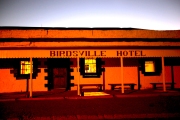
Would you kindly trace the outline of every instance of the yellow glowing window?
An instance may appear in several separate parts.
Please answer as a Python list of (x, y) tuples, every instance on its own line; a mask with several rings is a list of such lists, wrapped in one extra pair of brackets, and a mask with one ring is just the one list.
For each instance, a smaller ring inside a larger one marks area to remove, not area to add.
[(85, 73), (96, 73), (96, 59), (85, 59)]
[(145, 61), (145, 72), (155, 72), (155, 68), (154, 61)]
[[(28, 61), (21, 61), (21, 69), (20, 73), (23, 74), (30, 74), (30, 62)], [(33, 64), (32, 67), (33, 69)], [(33, 74), (33, 71), (32, 72)]]

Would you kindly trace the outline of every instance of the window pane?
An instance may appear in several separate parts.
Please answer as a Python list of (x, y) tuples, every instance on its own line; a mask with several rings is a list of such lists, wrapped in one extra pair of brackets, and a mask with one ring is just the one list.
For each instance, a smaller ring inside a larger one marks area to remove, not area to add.
[[(20, 73), (23, 74), (30, 74), (30, 62), (28, 61), (21, 61), (21, 68)], [(32, 65), (32, 70), (33, 68), (33, 63)], [(33, 71), (32, 72), (33, 74)]]
[(85, 73), (96, 73), (96, 59), (85, 59)]
[(94, 59), (93, 58), (92, 63), (96, 63), (96, 59)]
[(89, 70), (89, 65), (85, 65), (85, 70)]
[(85, 64), (86, 64), (90, 61), (88, 59), (85, 59)]
[(96, 64), (90, 64), (90, 72), (92, 73), (96, 73)]
[(155, 70), (154, 61), (145, 61), (145, 72), (155, 72)]

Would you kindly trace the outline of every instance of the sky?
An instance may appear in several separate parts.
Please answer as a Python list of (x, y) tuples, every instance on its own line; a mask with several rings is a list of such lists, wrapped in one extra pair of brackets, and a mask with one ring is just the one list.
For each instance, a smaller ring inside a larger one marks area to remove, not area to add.
[(35, 27), (85, 27), (89, 28), (100, 27), (105, 27), (130, 28), (128, 27), (135, 28), (147, 29), (158, 30), (180, 30), (180, 0), (0, 0), (0, 26), (12, 26)]

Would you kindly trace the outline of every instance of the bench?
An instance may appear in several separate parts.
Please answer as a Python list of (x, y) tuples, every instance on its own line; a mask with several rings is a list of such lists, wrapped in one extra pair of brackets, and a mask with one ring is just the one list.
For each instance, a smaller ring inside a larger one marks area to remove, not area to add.
[[(111, 86), (111, 90), (113, 90), (118, 86), (122, 87), (122, 84), (118, 84), (115, 83), (111, 84), (107, 84)], [(134, 90), (134, 86), (137, 84), (131, 83), (124, 83), (124, 86), (130, 86), (131, 90)]]
[[(163, 86), (163, 83), (161, 82), (152, 82), (154, 83), (149, 83), (152, 85), (153, 89), (157, 89), (157, 86)], [(172, 82), (166, 82), (165, 84), (171, 87), (171, 89), (175, 88), (172, 86), (174, 86)], [(174, 82), (174, 84), (175, 84), (175, 83)]]
[[(103, 84), (79, 84), (80, 88), (81, 97), (82, 96), (84, 96), (84, 93), (83, 88), (88, 87), (88, 88), (91, 87), (97, 87), (95, 88), (99, 91), (102, 91), (102, 88)], [(75, 86), (78, 86), (78, 84), (75, 84)]]

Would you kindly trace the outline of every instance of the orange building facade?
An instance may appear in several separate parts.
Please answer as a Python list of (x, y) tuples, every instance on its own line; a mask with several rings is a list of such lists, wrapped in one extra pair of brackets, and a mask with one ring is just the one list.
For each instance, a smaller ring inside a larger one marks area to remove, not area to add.
[[(6, 27), (2, 27), (0, 30), (0, 93), (11, 92), (24, 92), (29, 90), (34, 91), (49, 91), (55, 89), (75, 90), (79, 90), (78, 87), (81, 84), (103, 84), (103, 90), (110, 90), (111, 88), (110, 84), (122, 84), (123, 88), (122, 93), (127, 86), (123, 85), (130, 83), (135, 84), (134, 89), (153, 89), (152, 83), (162, 83), (162, 90), (173, 89), (180, 88), (180, 30), (170, 31), (159, 31), (135, 29), (97, 28), (48, 28)], [(170, 83), (170, 87), (166, 84), (166, 83)]]

